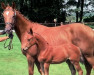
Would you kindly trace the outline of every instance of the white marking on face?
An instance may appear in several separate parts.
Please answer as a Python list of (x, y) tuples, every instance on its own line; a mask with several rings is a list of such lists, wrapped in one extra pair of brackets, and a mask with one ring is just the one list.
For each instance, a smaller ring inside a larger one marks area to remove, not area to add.
[(27, 37), (27, 36), (24, 37), (26, 41)]
[(9, 12), (6, 12), (7, 17), (9, 14)]

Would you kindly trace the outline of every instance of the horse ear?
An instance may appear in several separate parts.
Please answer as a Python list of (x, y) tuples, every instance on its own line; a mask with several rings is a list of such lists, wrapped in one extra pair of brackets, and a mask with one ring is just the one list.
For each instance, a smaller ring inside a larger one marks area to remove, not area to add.
[(14, 1), (12, 4), (12, 8), (15, 9), (16, 6)]
[(30, 29), (30, 32), (33, 36), (33, 32), (32, 29)]
[(4, 3), (2, 1), (1, 6), (3, 9), (6, 9), (6, 7)]

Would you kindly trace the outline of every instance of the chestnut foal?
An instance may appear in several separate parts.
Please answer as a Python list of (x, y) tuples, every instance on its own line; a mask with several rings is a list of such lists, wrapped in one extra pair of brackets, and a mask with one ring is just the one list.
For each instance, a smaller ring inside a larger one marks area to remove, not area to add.
[(61, 45), (57, 46), (53, 46), (49, 45), (50, 44), (46, 41), (45, 40), (42, 36), (36, 33), (33, 33), (31, 29), (30, 32), (31, 33), (27, 33), (31, 36), (25, 37), (25, 40), (29, 40), (23, 44), (25, 45), (22, 45), (22, 48), (27, 51), (29, 48), (36, 44), (38, 49), (37, 57), (39, 62), (40, 62), (40, 66), (42, 71), (42, 75), (49, 75), (49, 68), (50, 64), (56, 64), (61, 63), (65, 61), (70, 61), (71, 64), (73, 64), (78, 72), (79, 75), (83, 75), (83, 72), (81, 68), (79, 63), (81, 55), (80, 49), (76, 46), (70, 43), (68, 43)]

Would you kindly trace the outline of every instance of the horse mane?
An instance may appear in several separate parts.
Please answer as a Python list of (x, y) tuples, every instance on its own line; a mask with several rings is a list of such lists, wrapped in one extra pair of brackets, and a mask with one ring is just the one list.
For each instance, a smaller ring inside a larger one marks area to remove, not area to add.
[(38, 25), (43, 25), (38, 23), (36, 22), (34, 22), (30, 20), (28, 19), (30, 18), (28, 18), (21, 13), (20, 11), (16, 10), (17, 13), (23, 18), (27, 21), (33, 24)]
[(16, 10), (25, 20), (30, 21), (28, 18), (23, 15), (20, 11)]

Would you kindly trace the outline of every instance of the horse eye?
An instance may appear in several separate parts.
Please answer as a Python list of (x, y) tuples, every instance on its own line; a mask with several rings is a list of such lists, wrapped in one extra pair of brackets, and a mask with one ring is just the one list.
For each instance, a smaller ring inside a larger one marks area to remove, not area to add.
[(15, 18), (15, 16), (12, 17)]
[(4, 13), (3, 12), (1, 16), (3, 16)]

